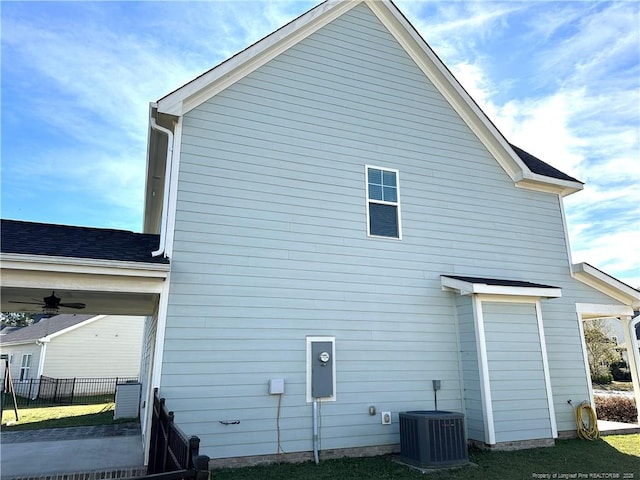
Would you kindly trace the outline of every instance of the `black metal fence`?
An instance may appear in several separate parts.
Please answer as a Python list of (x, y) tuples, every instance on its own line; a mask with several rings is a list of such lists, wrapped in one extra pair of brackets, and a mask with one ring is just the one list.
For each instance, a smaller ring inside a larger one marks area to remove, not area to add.
[[(114, 402), (117, 383), (124, 383), (138, 380), (137, 377), (82, 378), (56, 378), (41, 376), (41, 378), (25, 380), (13, 380), (13, 387), (15, 392), (18, 408), (30, 406), (81, 405)], [(4, 406), (6, 407), (12, 400), (11, 395), (4, 395)]]
[(165, 404), (165, 399), (158, 396), (157, 387), (154, 391), (153, 412), (150, 439), (149, 459), (147, 473), (154, 478), (165, 480), (178, 480), (182, 479), (207, 480), (209, 475), (208, 465), (210, 457), (203, 455), (199, 455), (199, 438), (195, 436), (187, 437), (174, 422), (174, 413), (169, 411)]

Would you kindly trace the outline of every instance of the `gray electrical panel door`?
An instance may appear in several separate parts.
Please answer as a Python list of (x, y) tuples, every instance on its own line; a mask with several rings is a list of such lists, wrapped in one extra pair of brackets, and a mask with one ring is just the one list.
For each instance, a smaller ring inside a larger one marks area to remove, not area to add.
[(312, 342), (311, 347), (311, 394), (313, 398), (325, 397), (329, 397), (333, 395), (333, 343), (321, 341), (319, 342)]

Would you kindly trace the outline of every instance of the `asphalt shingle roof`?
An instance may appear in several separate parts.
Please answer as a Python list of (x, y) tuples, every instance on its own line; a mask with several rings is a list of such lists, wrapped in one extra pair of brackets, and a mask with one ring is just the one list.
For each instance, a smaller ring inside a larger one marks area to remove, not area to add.
[(498, 286), (520, 287), (533, 288), (558, 288), (558, 287), (517, 280), (500, 279), (481, 277), (458, 276), (454, 275), (442, 275), (445, 277), (463, 281), (470, 283), (491, 285)]
[(152, 257), (151, 252), (157, 250), (159, 243), (159, 235), (137, 233), (120, 230), (39, 223), (2, 219), (0, 225), (0, 252), (7, 253), (81, 258), (107, 260), (153, 263), (169, 263), (168, 259), (161, 257)]
[(509, 144), (518, 156), (526, 165), (530, 170), (534, 173), (552, 178), (581, 183), (580, 181), (564, 173), (518, 147), (512, 144)]
[(4, 344), (16, 342), (25, 342), (34, 341), (85, 321), (96, 316), (94, 315), (66, 314), (62, 314), (47, 318), (43, 318), (36, 323), (31, 325), (19, 328), (12, 328), (8, 333), (0, 332), (0, 344)]

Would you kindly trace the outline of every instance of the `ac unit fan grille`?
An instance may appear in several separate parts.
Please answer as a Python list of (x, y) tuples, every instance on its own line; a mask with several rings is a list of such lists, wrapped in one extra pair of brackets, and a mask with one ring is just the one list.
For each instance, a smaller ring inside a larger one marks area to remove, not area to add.
[(464, 415), (456, 412), (433, 411), (400, 412), (400, 424), (401, 456), (405, 462), (421, 467), (438, 466), (450, 466), (468, 463), (467, 443), (464, 425)]

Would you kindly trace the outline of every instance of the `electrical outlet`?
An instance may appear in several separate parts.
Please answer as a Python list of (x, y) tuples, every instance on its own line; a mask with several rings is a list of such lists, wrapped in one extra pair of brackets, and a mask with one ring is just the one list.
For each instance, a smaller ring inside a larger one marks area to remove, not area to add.
[(392, 423), (391, 416), (391, 412), (390, 412), (385, 411), (381, 412), (381, 423), (384, 425), (389, 425)]

